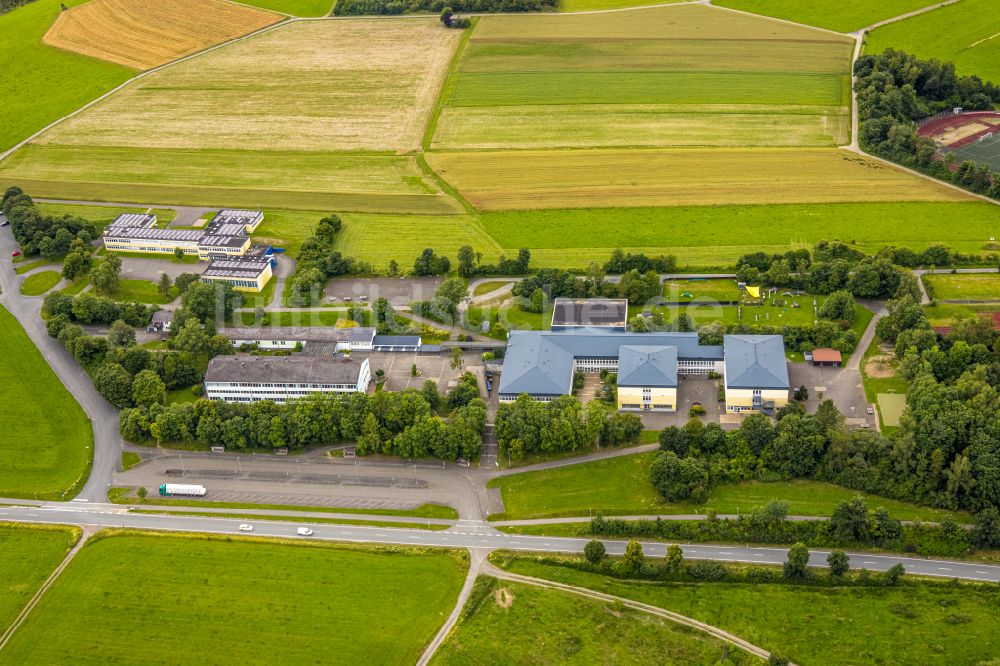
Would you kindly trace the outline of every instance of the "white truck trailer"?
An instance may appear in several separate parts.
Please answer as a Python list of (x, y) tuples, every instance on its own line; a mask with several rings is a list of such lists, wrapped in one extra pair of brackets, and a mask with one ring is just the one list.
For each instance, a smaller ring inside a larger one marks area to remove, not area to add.
[(206, 493), (206, 487), (199, 485), (167, 484), (162, 484), (159, 488), (159, 492), (160, 496), (204, 496)]

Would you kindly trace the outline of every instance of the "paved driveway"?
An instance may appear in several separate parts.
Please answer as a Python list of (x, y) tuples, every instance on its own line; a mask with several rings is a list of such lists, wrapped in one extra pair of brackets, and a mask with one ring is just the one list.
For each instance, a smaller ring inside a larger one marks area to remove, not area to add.
[(847, 419), (849, 425), (858, 426), (862, 423), (868, 423), (871, 427), (875, 427), (877, 417), (866, 413), (867, 404), (860, 372), (853, 368), (817, 367), (804, 363), (790, 363), (789, 368), (789, 379), (793, 390), (803, 385), (810, 391), (807, 406), (810, 413), (815, 411), (823, 399), (830, 399)]

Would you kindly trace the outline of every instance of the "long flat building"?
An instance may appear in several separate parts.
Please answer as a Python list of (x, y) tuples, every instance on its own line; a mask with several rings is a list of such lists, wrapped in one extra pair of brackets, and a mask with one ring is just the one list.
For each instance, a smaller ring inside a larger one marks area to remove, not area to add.
[(205, 282), (219, 282), (230, 284), (235, 290), (253, 292), (260, 292), (272, 277), (272, 264), (270, 260), (264, 259), (249, 259), (238, 257), (231, 259), (213, 259), (209, 265), (202, 274), (201, 279)]
[(305, 346), (312, 343), (335, 344), (335, 351), (358, 350), (369, 351), (373, 349), (373, 342), (376, 336), (376, 329), (368, 327), (350, 327), (346, 328), (324, 327), (290, 327), (231, 327), (219, 329), (218, 333), (229, 339), (234, 347), (245, 345), (256, 345), (259, 349), (276, 350), (291, 350), (300, 345)]
[(264, 400), (269, 400), (279, 403), (317, 393), (344, 393), (365, 392), (371, 379), (368, 359), (354, 359), (343, 357), (330, 358), (290, 356), (283, 357), (259, 356), (217, 356), (210, 361), (205, 374), (205, 388), (208, 399), (239, 403), (249, 403)]
[(717, 373), (726, 379), (727, 411), (772, 410), (787, 404), (789, 386), (782, 338), (778, 336), (726, 336), (724, 345), (700, 345), (697, 333), (619, 333), (591, 329), (585, 332), (535, 331), (512, 331), (509, 336), (499, 388), (499, 401), (508, 403), (523, 394), (545, 401), (571, 394), (575, 372), (593, 373), (605, 371), (618, 373), (618, 409), (626, 411), (673, 411), (677, 409), (678, 377), (682, 375), (707, 375)]

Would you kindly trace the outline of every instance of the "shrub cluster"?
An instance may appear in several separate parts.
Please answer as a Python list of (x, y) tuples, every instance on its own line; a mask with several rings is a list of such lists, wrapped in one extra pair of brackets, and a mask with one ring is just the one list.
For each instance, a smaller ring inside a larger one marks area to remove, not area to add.
[[(96, 225), (82, 218), (69, 215), (59, 217), (42, 215), (34, 204), (33, 200), (18, 187), (12, 187), (5, 190), (0, 207), (9, 220), (13, 235), (24, 255), (40, 255), (49, 260), (67, 254), (73, 241), (79, 239), (85, 246), (100, 236)], [(4, 11), (0, 6), (0, 14)]]

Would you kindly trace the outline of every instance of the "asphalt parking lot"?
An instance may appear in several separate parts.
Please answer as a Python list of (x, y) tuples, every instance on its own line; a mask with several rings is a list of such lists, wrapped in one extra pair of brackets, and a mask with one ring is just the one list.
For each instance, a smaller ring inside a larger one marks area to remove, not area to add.
[(395, 307), (404, 306), (414, 301), (429, 300), (433, 298), (437, 289), (444, 280), (440, 277), (410, 277), (406, 278), (340, 278), (329, 281), (324, 290), (324, 300), (341, 302), (349, 298), (356, 301), (361, 297), (366, 297), (368, 302), (372, 302), (379, 298), (385, 298)]
[[(443, 353), (439, 355), (422, 355), (414, 353), (382, 352), (374, 352), (368, 355), (373, 380), (378, 369), (385, 371), (386, 383), (383, 390), (392, 391), (400, 391), (410, 388), (420, 388), (427, 379), (435, 381), (442, 393), (447, 392), (449, 382), (458, 379), (465, 370), (477, 372), (477, 377), (482, 375), (482, 363), (478, 354), (468, 353), (464, 355), (465, 365), (460, 371), (451, 368), (449, 355)], [(418, 376), (414, 377), (411, 373), (413, 364), (417, 365)], [(352, 356), (361, 356), (357, 352)]]

